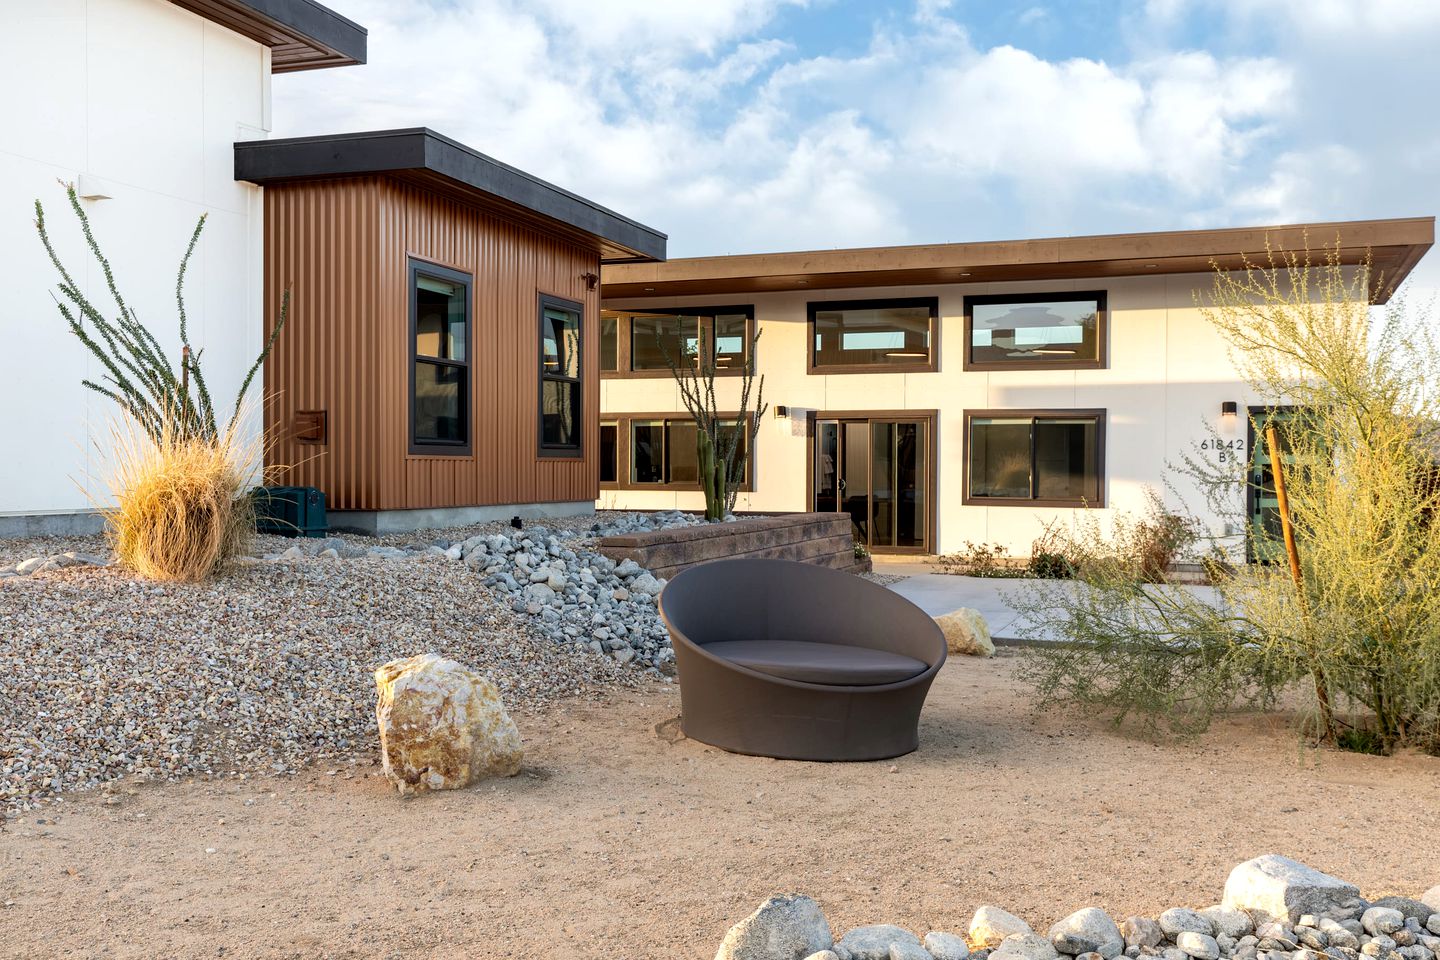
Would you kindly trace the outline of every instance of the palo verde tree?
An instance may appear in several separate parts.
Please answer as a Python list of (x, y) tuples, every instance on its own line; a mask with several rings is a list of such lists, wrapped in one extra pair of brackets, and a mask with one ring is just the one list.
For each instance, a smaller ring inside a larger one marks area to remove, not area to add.
[(269, 354), (286, 321), (289, 307), (289, 291), (285, 293), (274, 329), (242, 381), (230, 420), (221, 431), (201, 363), (202, 350), (191, 350), (183, 287), (188, 267), (208, 217), (201, 215), (190, 237), (176, 276), (175, 295), (181, 348), (178, 363), (171, 359), (121, 295), (109, 262), (101, 250), (73, 184), (63, 184), (89, 250), (99, 266), (118, 313), (111, 320), (83, 292), (59, 257), (49, 233), (41, 200), (34, 201), (35, 225), (48, 256), (60, 275), (56, 305), (73, 333), (105, 369), (100, 381), (82, 380), (84, 386), (114, 401), (154, 441), (183, 442), (198, 438), (215, 444), (232, 432), (251, 382)]
[[(723, 415), (717, 401), (716, 378), (718, 367), (713, 343), (697, 337), (692, 344), (682, 341), (682, 356), (675, 357), (657, 331), (656, 341), (681, 392), (682, 399), (697, 428), (697, 459), (700, 484), (704, 494), (706, 521), (717, 522), (732, 512), (762, 418), (769, 406), (763, 402), (763, 375), (757, 378), (755, 372), (757, 349), (760, 333), (758, 329), (748, 339), (739, 376), (739, 404), (736, 413)], [(751, 414), (752, 392), (754, 408)]]
[[(1233, 547), (1215, 539), (1211, 598), (1171, 585), (1146, 584), (1123, 564), (1082, 564), (1075, 585), (1040, 585), (1019, 603), (1026, 618), (1049, 637), (1070, 642), (1030, 656), (1023, 672), (1048, 697), (1086, 702), (1183, 731), (1202, 728), (1213, 713), (1236, 704), (1265, 705), (1289, 688), (1303, 699), (1309, 732), (1351, 749), (1385, 753), (1409, 745), (1440, 753), (1440, 377), (1440, 357), (1426, 317), (1396, 296), (1385, 308), (1371, 307), (1371, 292), (1382, 284), (1366, 264), (1346, 267), (1333, 249), (1318, 263), (1306, 255), (1272, 256), (1240, 273), (1217, 272), (1212, 293), (1200, 305), (1258, 398), (1286, 415), (1271, 453), (1286, 493), (1281, 519), (1292, 536), (1275, 563), (1236, 563)], [(1250, 530), (1241, 511), (1248, 464), (1215, 465), (1198, 455), (1186, 456), (1179, 470), (1195, 480), (1214, 510)], [(1255, 434), (1265, 443), (1266, 424), (1257, 421)]]

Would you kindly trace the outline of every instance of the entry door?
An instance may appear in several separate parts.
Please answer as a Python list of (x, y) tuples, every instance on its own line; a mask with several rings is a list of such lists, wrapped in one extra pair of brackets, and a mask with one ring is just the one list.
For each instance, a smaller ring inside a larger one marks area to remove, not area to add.
[(875, 552), (929, 552), (929, 420), (878, 418), (821, 419), (816, 422), (814, 460), (815, 468), (813, 510), (850, 514), (853, 537)]

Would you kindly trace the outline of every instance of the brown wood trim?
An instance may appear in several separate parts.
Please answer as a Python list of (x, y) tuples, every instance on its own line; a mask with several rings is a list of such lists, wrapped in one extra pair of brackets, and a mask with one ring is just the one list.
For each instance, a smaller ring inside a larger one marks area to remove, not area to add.
[[(719, 313), (730, 314), (743, 313), (746, 319), (744, 336), (747, 350), (753, 343), (756, 325), (754, 304), (727, 304), (715, 306), (708, 305), (684, 307), (663, 306), (643, 309), (629, 308), (610, 308), (607, 312), (622, 314), (617, 320), (617, 370), (601, 370), (601, 380), (639, 380), (673, 377), (671, 369), (655, 369), (633, 370), (633, 349), (631, 313), (701, 317), (702, 344), (708, 348), (714, 344), (713, 316)], [(738, 368), (716, 368), (716, 377), (730, 378), (744, 376), (743, 366)], [(708, 328), (704, 321), (708, 317), (711, 321)]]
[[(1107, 290), (1091, 290), (1087, 291), (1068, 291), (972, 295), (963, 298), (963, 328), (962, 369), (968, 371), (1107, 369), (1109, 365), (1109, 337), (1110, 329)], [(973, 306), (1001, 303), (1025, 303), (1092, 300), (1097, 301), (1097, 345), (1098, 359), (1027, 361), (976, 361), (972, 359), (973, 337)]]
[[(603, 413), (600, 418), (600, 424), (613, 423), (618, 425), (616, 441), (617, 481), (613, 483), (605, 482), (600, 483), (600, 490), (633, 491), (692, 492), (700, 492), (701, 488), (699, 484), (658, 483), (654, 484), (634, 483), (630, 482), (630, 422), (636, 420), (675, 420), (694, 421), (688, 411), (671, 412), (645, 412)], [(753, 446), (747, 459), (745, 480), (739, 488), (740, 492), (755, 492), (756, 452)], [(723, 418), (738, 418), (738, 411), (720, 411), (718, 415)], [(748, 414), (753, 420), (755, 416), (753, 411)]]
[[(940, 411), (935, 409), (922, 410), (892, 409), (891, 410), (861, 411), (850, 410), (834, 411), (808, 410), (806, 416), (806, 510), (815, 510), (815, 472), (814, 451), (816, 420), (861, 420), (886, 422), (891, 421), (920, 420), (926, 421), (929, 444), (927, 471), (928, 488), (926, 530), (927, 543), (925, 548), (905, 547), (888, 547), (877, 550), (867, 544), (867, 549), (886, 554), (905, 554), (926, 555), (935, 552), (938, 544), (939, 482), (939, 425)], [(871, 517), (869, 528), (873, 530), (873, 517)]]
[[(806, 310), (806, 347), (807, 375), (830, 375), (939, 372), (940, 324), (938, 297), (896, 297), (892, 298), (856, 299), (808, 302)], [(817, 365), (815, 355), (815, 317), (818, 309), (842, 310), (849, 308), (868, 308), (882, 305), (899, 306), (929, 306), (931, 311), (928, 334), (929, 346), (929, 359), (921, 362), (894, 364), (855, 364)]]
[[(1103, 408), (993, 408), (989, 409), (967, 409), (963, 411), (963, 420), (961, 460), (962, 480), (962, 506), (1081, 508), (1104, 508), (1107, 502), (1108, 477), (1106, 471), (1107, 424), (1108, 411)], [(1097, 421), (1097, 446), (1098, 502), (1091, 502), (1086, 500), (970, 497), (969, 450), (972, 418), (1020, 419), (1027, 418), (1052, 418), (1057, 419), (1094, 417)]]

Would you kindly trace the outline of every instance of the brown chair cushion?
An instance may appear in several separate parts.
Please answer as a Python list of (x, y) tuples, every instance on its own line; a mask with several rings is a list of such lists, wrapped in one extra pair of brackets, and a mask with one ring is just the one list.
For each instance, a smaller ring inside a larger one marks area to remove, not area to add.
[(928, 668), (923, 661), (897, 653), (855, 646), (815, 642), (754, 640), (750, 641), (725, 641), (706, 644), (701, 648), (711, 654), (764, 674), (799, 682), (844, 686), (880, 685), (904, 681), (920, 674)]

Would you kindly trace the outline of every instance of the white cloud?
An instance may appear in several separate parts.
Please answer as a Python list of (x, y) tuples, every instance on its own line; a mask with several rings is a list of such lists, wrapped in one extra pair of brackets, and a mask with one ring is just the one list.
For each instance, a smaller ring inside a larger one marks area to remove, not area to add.
[[(1418, 197), (1440, 200), (1440, 192), (1403, 194), (1393, 181), (1420, 182), (1440, 161), (1440, 139), (1432, 106), (1421, 116), (1405, 91), (1434, 89), (1436, 71), (1428, 57), (1396, 57), (1394, 50), (1432, 50), (1440, 3), (1283, 3), (1278, 21), (1265, 20), (1261, 0), (1153, 0), (1115, 31), (1147, 38), (1129, 57), (1050, 59), (1012, 44), (980, 49), (949, 0), (914, 0), (907, 17), (881, 17), (856, 54), (804, 53), (776, 31), (777, 16), (805, 0), (619, 0), (599, 6), (588, 0), (474, 0), (396, 5), (378, 0), (334, 0), (343, 12), (370, 27), (371, 57), (366, 66), (283, 77), (276, 81), (276, 136), (423, 124), (669, 232), (673, 255), (1029, 236), (1417, 213)], [(1177, 33), (1199, 17), (1247, 41), (1200, 50)], [(1395, 175), (1374, 177), (1377, 163)]]

